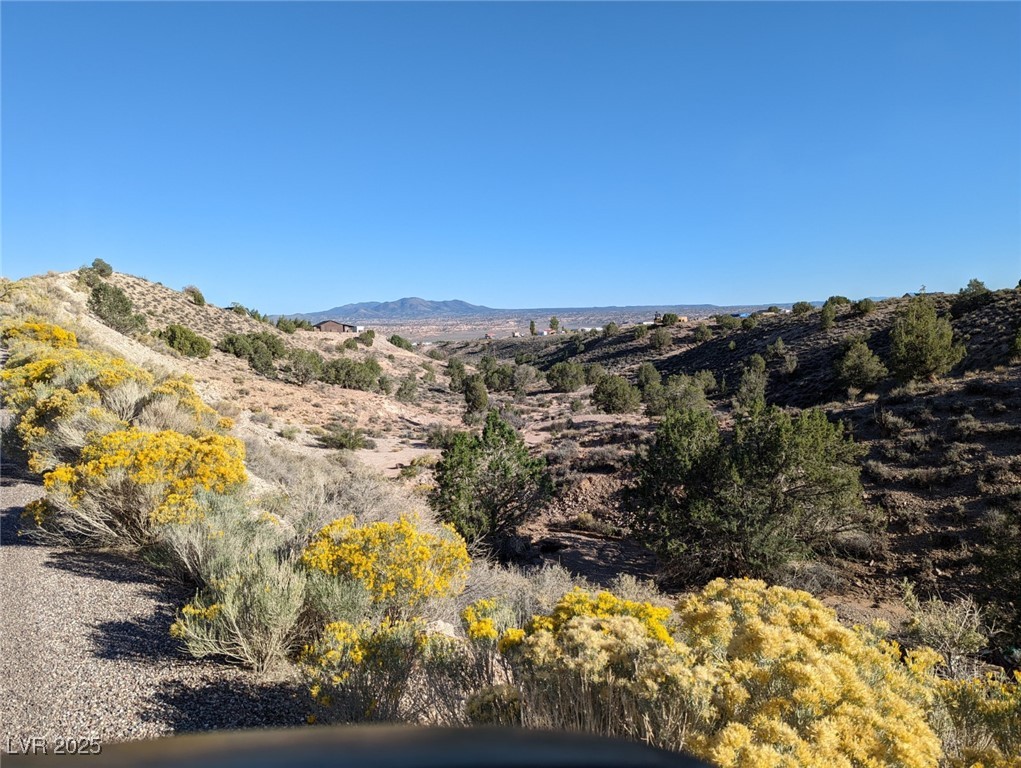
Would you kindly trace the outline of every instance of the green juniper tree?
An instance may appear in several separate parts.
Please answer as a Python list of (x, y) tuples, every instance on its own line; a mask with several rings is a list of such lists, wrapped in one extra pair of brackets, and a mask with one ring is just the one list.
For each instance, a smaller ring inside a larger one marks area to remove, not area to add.
[(668, 571), (680, 579), (697, 580), (713, 576), (766, 575), (782, 563), (824, 552), (842, 531), (869, 529), (873, 518), (863, 507), (858, 461), (863, 451), (846, 436), (841, 425), (829, 422), (822, 411), (814, 409), (792, 416), (778, 407), (767, 407), (738, 422), (732, 439), (726, 441), (709, 410), (669, 411), (648, 449), (636, 459), (635, 529), (662, 556)]
[(894, 320), (891, 336), (890, 368), (899, 380), (906, 381), (917, 379), (934, 379), (947, 372), (965, 356), (964, 345), (954, 343), (952, 326), (948, 319), (937, 316), (935, 304), (929, 295), (920, 293), (899, 310)]
[(479, 541), (495, 555), (506, 554), (505, 545), (521, 524), (535, 514), (552, 490), (544, 459), (531, 457), (524, 442), (511, 426), (494, 411), (489, 411), (480, 436), (456, 433), (435, 468), (436, 487), (429, 500), (442, 520), (451, 524), (469, 542)]

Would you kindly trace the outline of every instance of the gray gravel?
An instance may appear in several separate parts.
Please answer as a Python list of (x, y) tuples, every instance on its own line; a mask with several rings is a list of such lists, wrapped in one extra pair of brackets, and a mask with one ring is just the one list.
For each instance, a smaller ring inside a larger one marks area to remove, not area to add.
[(41, 486), (6, 463), (0, 469), (0, 701), (0, 751), (18, 752), (19, 740), (40, 736), (52, 748), (55, 740), (93, 736), (105, 743), (192, 731), (296, 725), (306, 722), (308, 695), (295, 681), (270, 681), (220, 663), (194, 660), (184, 655), (167, 633), (177, 608), (192, 596), (187, 588), (136, 560), (116, 553), (72, 550), (34, 545), (18, 535), (18, 520), (25, 503), (43, 495)]

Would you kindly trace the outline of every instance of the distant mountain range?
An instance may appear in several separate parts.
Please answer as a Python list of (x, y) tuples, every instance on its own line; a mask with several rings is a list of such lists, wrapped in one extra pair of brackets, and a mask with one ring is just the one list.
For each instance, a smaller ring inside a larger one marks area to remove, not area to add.
[[(529, 316), (542, 317), (554, 314), (598, 313), (602, 311), (609, 313), (626, 312), (653, 315), (658, 312), (673, 312), (683, 315), (704, 315), (719, 312), (744, 312), (767, 308), (768, 304), (752, 305), (722, 306), (707, 304), (685, 305), (646, 305), (599, 307), (563, 307), (504, 309), (496, 309), (459, 300), (433, 301), (415, 297), (407, 297), (394, 301), (352, 303), (317, 312), (288, 314), (288, 318), (302, 318), (314, 323), (329, 319), (353, 323), (361, 321), (386, 321), (397, 322), (436, 319)], [(778, 306), (790, 307), (790, 303)]]
[(287, 317), (306, 319), (315, 324), (327, 319), (333, 319), (346, 322), (362, 320), (404, 320), (488, 315), (505, 311), (472, 304), (458, 300), (432, 301), (416, 297), (407, 297), (395, 301), (379, 302), (364, 302), (344, 305), (321, 311), (291, 315)]

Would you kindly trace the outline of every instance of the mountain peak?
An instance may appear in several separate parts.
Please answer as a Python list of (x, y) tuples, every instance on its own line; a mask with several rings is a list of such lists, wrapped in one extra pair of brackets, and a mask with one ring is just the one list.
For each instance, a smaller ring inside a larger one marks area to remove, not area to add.
[(418, 297), (405, 297), (394, 301), (378, 302), (363, 302), (344, 305), (321, 311), (293, 315), (289, 317), (299, 317), (315, 323), (327, 319), (344, 320), (407, 320), (483, 314), (493, 311), (490, 307), (475, 305), (459, 300), (432, 301)]

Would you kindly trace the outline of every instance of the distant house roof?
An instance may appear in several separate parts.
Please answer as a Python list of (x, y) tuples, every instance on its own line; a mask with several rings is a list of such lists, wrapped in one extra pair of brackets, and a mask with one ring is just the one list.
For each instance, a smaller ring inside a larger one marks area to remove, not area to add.
[(333, 332), (341, 333), (348, 332), (356, 332), (361, 329), (359, 326), (343, 323), (330, 319), (328, 319), (314, 325), (313, 328), (318, 331)]

